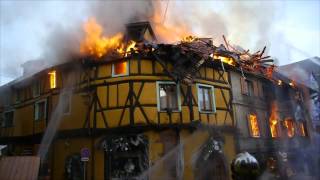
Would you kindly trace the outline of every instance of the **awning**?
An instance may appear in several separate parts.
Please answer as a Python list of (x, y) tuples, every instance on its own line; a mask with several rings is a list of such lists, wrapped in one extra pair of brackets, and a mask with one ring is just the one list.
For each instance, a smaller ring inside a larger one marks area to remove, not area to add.
[(1, 179), (20, 180), (36, 180), (38, 179), (38, 175), (40, 163), (40, 157), (34, 156), (11, 156), (9, 157), (5, 157), (1, 158), (0, 163), (0, 175)]

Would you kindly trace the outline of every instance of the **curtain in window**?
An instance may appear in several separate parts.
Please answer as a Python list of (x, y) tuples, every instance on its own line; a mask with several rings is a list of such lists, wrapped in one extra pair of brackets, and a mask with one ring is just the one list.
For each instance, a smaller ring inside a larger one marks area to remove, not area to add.
[(160, 87), (159, 91), (160, 97), (160, 109), (163, 110), (171, 109), (172, 110), (178, 110), (178, 102), (177, 89), (176, 85), (170, 84), (161, 84)]
[(198, 91), (199, 95), (199, 100), (200, 110), (205, 111), (210, 111), (214, 110), (212, 108), (212, 92), (211, 88), (206, 87), (202, 87), (200, 86)]

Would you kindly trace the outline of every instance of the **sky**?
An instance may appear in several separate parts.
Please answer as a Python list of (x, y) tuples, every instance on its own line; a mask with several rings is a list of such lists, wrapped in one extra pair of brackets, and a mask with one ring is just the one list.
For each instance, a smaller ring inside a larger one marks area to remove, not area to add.
[[(272, 56), (277, 61), (278, 65), (283, 65), (316, 56), (320, 56), (320, 0), (314, 0), (258, 1), (254, 0), (241, 2), (228, 0), (222, 1), (199, 0), (175, 1), (172, 0), (168, 1), (161, 1), (160, 5), (168, 5), (165, 22), (181, 24), (186, 23), (191, 29), (195, 36), (211, 36), (218, 39), (225, 33), (229, 41), (240, 46), (253, 51), (261, 49), (266, 45), (268, 55)], [(51, 47), (48, 39), (52, 38), (51, 34), (60, 28), (73, 34), (75, 27), (81, 31), (81, 24), (92, 15), (91, 2), (76, 0), (67, 0), (65, 1), (53, 0), (42, 1), (38, 0), (0, 0), (0, 85), (4, 84), (22, 75), (22, 71), (21, 64), (29, 60), (40, 59), (46, 60), (45, 52), (47, 47)], [(118, 5), (114, 17), (120, 16), (129, 10)], [(56, 36), (54, 37), (59, 43), (59, 38), (65, 38), (65, 36)], [(102, 1), (97, 1), (94, 4), (99, 6)], [(125, 0), (120, 0), (120, 3), (129, 3)], [(138, 2), (143, 0), (132, 0), (131, 2)], [(107, 7), (106, 11), (110, 10), (111, 7)]]

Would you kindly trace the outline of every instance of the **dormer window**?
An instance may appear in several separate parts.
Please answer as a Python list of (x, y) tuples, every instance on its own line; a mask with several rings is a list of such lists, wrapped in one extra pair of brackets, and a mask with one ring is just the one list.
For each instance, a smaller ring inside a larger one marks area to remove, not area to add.
[(113, 77), (122, 76), (128, 75), (129, 73), (128, 74), (129, 70), (128, 61), (118, 61), (120, 62), (116, 62), (112, 64), (112, 75)]

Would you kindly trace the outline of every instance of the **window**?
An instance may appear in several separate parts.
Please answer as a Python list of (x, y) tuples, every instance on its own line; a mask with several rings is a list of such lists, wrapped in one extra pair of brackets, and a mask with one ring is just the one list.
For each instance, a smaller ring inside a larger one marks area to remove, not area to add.
[(242, 77), (240, 78), (241, 88), (241, 93), (245, 95), (251, 96), (256, 95), (254, 96), (258, 96), (258, 86), (257, 82), (254, 82)]
[(248, 115), (249, 127), (251, 137), (260, 137), (260, 133), (258, 121), (257, 116), (254, 114), (250, 114)]
[(57, 88), (56, 87), (56, 71), (54, 70), (51, 71), (47, 74), (49, 74), (50, 88), (51, 89)]
[(254, 86), (252, 81), (246, 80), (247, 88), (248, 90), (247, 95), (249, 96), (253, 96), (254, 94)]
[(158, 111), (180, 111), (180, 105), (179, 92), (178, 85), (173, 82), (157, 82), (157, 86), (158, 106)]
[(46, 100), (42, 100), (35, 103), (35, 119), (36, 121), (40, 120), (44, 120), (46, 117)]
[(292, 136), (293, 138), (295, 130), (294, 125), (294, 121), (290, 118), (288, 118), (284, 120), (284, 125), (286, 129), (287, 133), (287, 136), (291, 138)]
[(13, 126), (14, 112), (15, 111), (6, 111), (8, 112), (4, 112), (3, 116), (2, 127), (11, 127)]
[(302, 136), (307, 136), (306, 126), (306, 122), (298, 122), (297, 125), (299, 127), (297, 127), (299, 135)]
[(214, 87), (209, 85), (207, 85), (197, 84), (198, 96), (198, 103), (199, 111), (202, 112), (209, 112), (211, 113), (216, 111), (215, 103), (214, 92)]
[(271, 135), (272, 139), (273, 138), (279, 137), (279, 123), (278, 119), (276, 119), (270, 118), (269, 123)]
[(262, 96), (264, 99), (268, 99), (270, 90), (269, 89), (267, 85), (263, 84), (262, 87)]
[(70, 114), (71, 110), (71, 94), (67, 92), (63, 93), (61, 98), (60, 100), (64, 101), (62, 102), (63, 104), (63, 114), (65, 115)]
[(243, 77), (240, 78), (241, 89), (241, 93), (243, 94), (248, 95), (248, 87), (246, 79)]
[(128, 70), (129, 72), (128, 67), (129, 69), (128, 62), (126, 61), (122, 61), (114, 63), (112, 65), (112, 76), (114, 77), (128, 75)]
[(22, 99), (22, 91), (21, 93), (22, 90), (21, 89), (17, 89), (16, 92), (16, 102), (20, 102)]
[(40, 82), (38, 81), (32, 85), (32, 89), (33, 97), (36, 97), (40, 95)]

